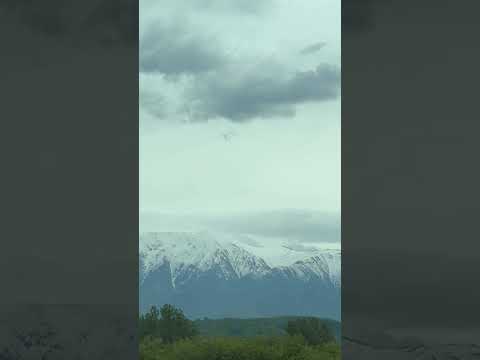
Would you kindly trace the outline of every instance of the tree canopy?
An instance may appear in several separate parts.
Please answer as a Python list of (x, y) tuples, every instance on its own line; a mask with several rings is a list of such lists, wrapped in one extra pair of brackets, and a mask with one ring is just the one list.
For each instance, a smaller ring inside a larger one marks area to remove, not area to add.
[(183, 339), (191, 338), (197, 334), (197, 331), (193, 322), (186, 318), (182, 311), (169, 304), (165, 304), (160, 310), (155, 306), (152, 306), (149, 312), (144, 315), (140, 316), (140, 322), (139, 326), (140, 334), (140, 338), (147, 336), (160, 338), (165, 343), (171, 343)]
[(291, 336), (299, 335), (303, 336), (307, 343), (311, 345), (322, 345), (328, 343), (334, 342), (336, 340), (325, 324), (321, 322), (318, 318), (300, 318), (289, 321), (286, 328), (286, 332)]

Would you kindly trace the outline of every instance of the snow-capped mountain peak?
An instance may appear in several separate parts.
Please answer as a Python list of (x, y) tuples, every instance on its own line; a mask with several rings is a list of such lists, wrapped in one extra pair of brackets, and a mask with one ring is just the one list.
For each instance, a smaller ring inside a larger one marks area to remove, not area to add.
[(275, 268), (290, 268), (299, 278), (308, 279), (314, 276), (330, 281), (336, 286), (340, 286), (340, 250), (334, 249), (322, 249), (287, 243), (279, 243), (276, 247), (255, 245), (247, 239), (225, 234), (216, 234), (209, 232), (151, 232), (140, 235), (140, 252), (141, 262), (143, 266), (142, 271), (145, 275), (165, 264), (169, 266), (174, 287), (180, 282), (182, 283), (201, 273), (215, 270), (218, 276), (225, 279), (240, 278), (247, 276), (260, 277), (268, 273)]
[[(153, 232), (140, 235), (140, 308), (145, 312), (151, 305), (170, 303), (181, 307), (191, 316), (269, 316), (300, 312), (335, 318), (340, 317), (340, 250), (288, 242), (282, 242), (277, 239), (263, 239), (247, 235), (230, 234), (206, 232)], [(304, 306), (299, 310), (298, 306), (299, 298)]]
[(204, 232), (195, 233), (183, 232), (162, 232), (158, 233), (147, 233), (140, 236), (140, 255), (143, 265), (143, 272), (147, 274), (165, 263), (169, 265), (172, 278), (172, 286), (176, 286), (179, 279), (183, 282), (200, 273), (215, 269), (220, 277), (227, 279), (244, 277), (249, 275), (258, 276), (267, 272), (270, 268), (264, 260), (250, 253), (236, 244), (224, 239), (221, 240), (212, 233)]

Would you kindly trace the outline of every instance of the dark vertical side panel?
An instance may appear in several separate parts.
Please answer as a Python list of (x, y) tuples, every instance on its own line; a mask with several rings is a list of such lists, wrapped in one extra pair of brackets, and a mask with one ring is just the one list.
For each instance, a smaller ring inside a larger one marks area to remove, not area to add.
[(480, 337), (478, 313), (480, 294), (478, 286), (478, 189), (480, 174), (477, 164), (479, 134), (476, 70), (480, 55), (476, 42), (478, 9), (474, 2), (354, 1), (343, 0), (342, 57), (342, 217), (342, 287), (343, 355), (345, 359), (382, 358), (441, 358), (450, 352), (459, 358), (472, 358)]
[(0, 348), (3, 358), (93, 358), (133, 358), (137, 357), (136, 326), (138, 303), (138, 257), (137, 244), (138, 222), (138, 2), (129, 0), (69, 1), (45, 1), (41, 3), (21, 1), (3, 1), (0, 6), (1, 42), (2, 46), (0, 87), (2, 130), (1, 150), (2, 208), (0, 279), (2, 286), (0, 321), (2, 334)]

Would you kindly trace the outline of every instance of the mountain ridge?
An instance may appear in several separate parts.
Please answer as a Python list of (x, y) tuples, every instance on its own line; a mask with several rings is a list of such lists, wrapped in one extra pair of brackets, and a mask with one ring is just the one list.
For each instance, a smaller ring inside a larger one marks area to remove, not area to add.
[[(141, 234), (139, 251), (140, 261), (140, 302), (141, 310), (146, 310), (150, 305), (170, 302), (183, 307), (187, 314), (202, 316), (272, 316), (288, 314), (302, 315), (297, 313), (296, 307), (306, 305), (304, 310), (306, 315), (313, 311), (313, 315), (340, 318), (340, 250), (301, 248), (297, 251), (293, 249), (262, 249), (260, 245), (250, 246), (245, 243), (245, 238), (227, 234), (216, 234), (209, 232), (151, 232)], [(252, 252), (252, 248), (259, 249), (261, 253), (278, 251), (278, 261), (275, 265), (273, 254), (268, 260)]]

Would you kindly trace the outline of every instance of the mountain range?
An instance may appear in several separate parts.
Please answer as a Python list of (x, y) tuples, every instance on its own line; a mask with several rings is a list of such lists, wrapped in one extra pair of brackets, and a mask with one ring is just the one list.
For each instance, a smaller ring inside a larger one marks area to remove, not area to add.
[(226, 234), (207, 232), (150, 232), (140, 234), (139, 263), (139, 289), (140, 311), (144, 312), (154, 305), (160, 306), (169, 303), (181, 308), (191, 318), (259, 317), (293, 315), (308, 315), (339, 320), (340, 316), (340, 265), (341, 251), (337, 249), (329, 249), (309, 246), (287, 241), (266, 242), (251, 236)]

